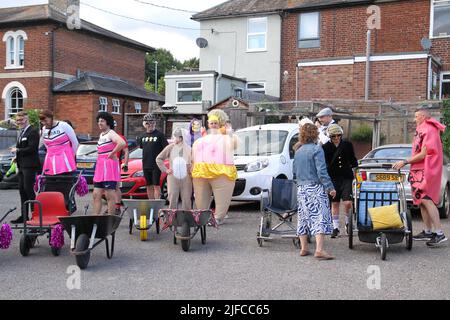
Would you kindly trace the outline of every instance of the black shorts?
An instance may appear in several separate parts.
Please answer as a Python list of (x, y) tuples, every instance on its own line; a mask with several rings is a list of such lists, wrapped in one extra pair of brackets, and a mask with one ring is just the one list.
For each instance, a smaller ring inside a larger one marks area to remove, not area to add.
[(146, 182), (146, 186), (160, 186), (160, 182), (161, 172), (158, 167), (153, 169), (144, 169), (143, 171)]
[(101, 182), (95, 182), (94, 184), (94, 188), (97, 188), (111, 190), (115, 190), (117, 187), (118, 182), (114, 181), (105, 181)]
[(336, 191), (336, 197), (333, 199), (332, 197), (331, 200), (333, 202), (340, 202), (342, 198), (342, 201), (351, 201), (352, 199), (352, 184), (353, 180), (351, 179), (341, 179), (339, 180), (334, 180), (332, 181)]

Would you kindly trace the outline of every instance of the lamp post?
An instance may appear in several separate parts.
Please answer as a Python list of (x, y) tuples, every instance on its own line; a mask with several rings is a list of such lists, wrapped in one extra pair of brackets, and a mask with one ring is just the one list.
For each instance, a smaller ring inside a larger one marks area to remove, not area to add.
[(158, 83), (157, 72), (158, 65), (158, 61), (154, 61), (155, 65), (155, 93), (156, 93), (158, 88), (157, 87)]

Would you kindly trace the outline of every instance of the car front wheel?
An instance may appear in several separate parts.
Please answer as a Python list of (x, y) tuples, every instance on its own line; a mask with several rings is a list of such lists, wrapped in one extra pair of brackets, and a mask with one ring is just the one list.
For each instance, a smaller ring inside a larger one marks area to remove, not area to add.
[(448, 186), (446, 186), (443, 196), (443, 201), (442, 205), (439, 209), (439, 214), (441, 219), (447, 219), (449, 216), (450, 212), (450, 205), (449, 200), (450, 196), (449, 193), (450, 191)]

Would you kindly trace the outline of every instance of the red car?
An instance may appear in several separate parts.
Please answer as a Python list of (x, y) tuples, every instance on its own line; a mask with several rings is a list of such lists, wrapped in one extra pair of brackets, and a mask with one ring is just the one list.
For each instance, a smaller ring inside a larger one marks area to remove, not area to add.
[[(142, 162), (142, 149), (138, 148), (133, 151), (129, 154), (128, 170), (127, 172), (121, 171), (121, 190), (123, 198), (134, 198), (145, 199), (147, 198), (146, 187), (146, 183), (145, 179), (143, 175)], [(161, 198), (167, 200), (168, 196), (167, 189), (167, 174), (163, 172), (160, 179), (161, 194)], [(168, 160), (163, 163), (169, 168), (169, 162)]]

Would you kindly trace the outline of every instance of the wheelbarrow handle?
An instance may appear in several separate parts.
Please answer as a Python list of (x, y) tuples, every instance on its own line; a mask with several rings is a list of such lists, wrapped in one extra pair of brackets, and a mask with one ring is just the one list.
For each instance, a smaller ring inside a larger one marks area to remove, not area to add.
[(3, 222), (6, 217), (11, 213), (17, 209), (17, 207), (15, 207), (13, 208), (8, 210), (4, 216), (3, 216), (1, 220), (0, 218), (0, 223)]

